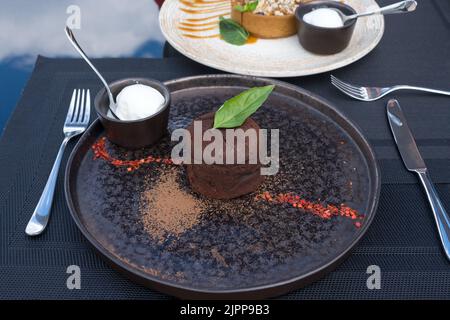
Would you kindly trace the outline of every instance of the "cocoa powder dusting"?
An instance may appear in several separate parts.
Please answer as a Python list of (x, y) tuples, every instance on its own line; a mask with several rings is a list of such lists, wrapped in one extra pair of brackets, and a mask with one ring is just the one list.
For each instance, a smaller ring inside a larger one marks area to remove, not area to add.
[(162, 241), (169, 235), (178, 236), (198, 223), (204, 204), (192, 195), (183, 190), (178, 182), (178, 171), (175, 167), (168, 170), (163, 170), (157, 184), (142, 193), (141, 200), (141, 207), (142, 219), (145, 230), (155, 238)]

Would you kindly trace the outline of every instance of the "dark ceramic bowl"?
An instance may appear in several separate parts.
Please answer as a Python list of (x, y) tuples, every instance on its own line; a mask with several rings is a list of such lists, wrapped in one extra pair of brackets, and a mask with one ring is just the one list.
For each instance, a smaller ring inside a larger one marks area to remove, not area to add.
[(97, 94), (94, 101), (95, 109), (100, 120), (105, 130), (108, 140), (122, 147), (135, 149), (151, 145), (160, 139), (166, 133), (170, 108), (170, 94), (166, 86), (159, 81), (142, 78), (132, 78), (128, 79), (124, 79), (113, 82), (109, 86), (115, 99), (121, 90), (127, 86), (135, 84), (143, 84), (154, 88), (162, 94), (165, 100), (165, 103), (162, 109), (152, 116), (137, 120), (129, 121), (118, 120), (107, 116), (109, 101), (105, 88), (101, 89)]
[(318, 54), (328, 55), (337, 53), (345, 49), (348, 45), (351, 39), (357, 19), (354, 19), (347, 22), (342, 27), (336, 28), (327, 28), (315, 26), (308, 23), (303, 20), (303, 16), (314, 9), (330, 7), (339, 9), (346, 15), (351, 15), (357, 12), (351, 7), (343, 3), (331, 1), (315, 1), (299, 6), (294, 14), (298, 22), (297, 27), (298, 38), (301, 45), (308, 51)]

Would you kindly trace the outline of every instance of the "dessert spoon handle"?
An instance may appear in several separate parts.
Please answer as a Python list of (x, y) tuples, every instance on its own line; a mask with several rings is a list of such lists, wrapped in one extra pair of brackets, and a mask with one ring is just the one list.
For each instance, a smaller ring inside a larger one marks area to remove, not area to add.
[(108, 84), (101, 74), (97, 69), (92, 63), (78, 43), (72, 31), (69, 27), (65, 26), (65, 32), (70, 42), (76, 50), (96, 74), (99, 78), (103, 84), (107, 92), (109, 100), (109, 109), (114, 118), (119, 119), (115, 112), (115, 107), (114, 98)]
[(368, 16), (376, 14), (384, 14), (382, 15), (390, 14), (403, 13), (410, 12), (415, 10), (417, 6), (417, 2), (414, 0), (405, 0), (407, 1), (403, 1), (396, 3), (371, 11), (368, 12), (355, 14), (347, 17), (346, 20), (354, 19), (360, 17)]

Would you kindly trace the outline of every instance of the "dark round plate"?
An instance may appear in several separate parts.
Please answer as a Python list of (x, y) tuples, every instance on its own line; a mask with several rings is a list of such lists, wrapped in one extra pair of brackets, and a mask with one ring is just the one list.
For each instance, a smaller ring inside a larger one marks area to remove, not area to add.
[[(190, 190), (184, 167), (159, 163), (149, 163), (130, 171), (123, 167), (118, 167), (103, 159), (94, 159), (93, 144), (105, 135), (99, 122), (95, 121), (78, 142), (68, 161), (65, 185), (67, 202), (74, 220), (86, 238), (111, 265), (140, 283), (169, 294), (185, 298), (260, 298), (279, 295), (306, 285), (328, 273), (343, 260), (366, 232), (374, 216), (379, 196), (380, 182), (379, 173), (374, 155), (368, 143), (356, 126), (327, 101), (298, 87), (277, 81), (232, 75), (212, 75), (186, 78), (167, 82), (172, 98), (169, 131), (185, 127), (197, 116), (217, 109), (225, 100), (249, 87), (276, 84), (276, 90), (253, 117), (263, 129), (280, 129), (280, 169), (277, 175), (267, 177), (264, 183), (255, 193), (236, 199), (225, 201), (206, 199)], [(287, 203), (278, 203), (254, 198), (266, 191), (273, 195), (290, 193), (321, 207), (346, 205), (360, 213), (357, 220), (339, 215), (327, 219)], [(170, 157), (172, 143), (168, 135), (155, 146), (134, 151), (126, 150), (106, 142), (107, 151), (112, 156), (123, 160), (138, 159), (149, 156)], [(191, 212), (167, 214), (168, 207)], [(176, 190), (176, 196), (166, 190)]]

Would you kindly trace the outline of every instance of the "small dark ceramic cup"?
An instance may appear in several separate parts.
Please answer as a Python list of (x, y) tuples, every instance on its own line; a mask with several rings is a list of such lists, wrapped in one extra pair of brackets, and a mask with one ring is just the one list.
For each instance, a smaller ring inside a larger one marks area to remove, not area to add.
[(315, 26), (308, 23), (303, 20), (303, 16), (314, 9), (323, 8), (336, 8), (342, 11), (346, 15), (351, 15), (357, 12), (351, 7), (343, 3), (331, 1), (314, 1), (309, 3), (299, 5), (295, 13), (297, 21), (298, 39), (303, 48), (313, 53), (325, 55), (335, 54), (345, 49), (348, 45), (351, 39), (357, 19), (354, 19), (345, 23), (344, 26), (337, 28), (327, 28)]
[(142, 84), (152, 87), (160, 92), (163, 96), (165, 100), (164, 106), (155, 114), (149, 117), (137, 120), (129, 121), (123, 121), (107, 116), (109, 101), (105, 88), (102, 88), (97, 94), (94, 101), (95, 109), (100, 120), (106, 132), (106, 137), (112, 142), (120, 146), (127, 148), (135, 149), (151, 145), (156, 142), (166, 133), (167, 129), (170, 107), (170, 94), (166, 86), (159, 81), (141, 78), (132, 78), (115, 81), (109, 85), (115, 100), (120, 91), (127, 86), (135, 84)]

